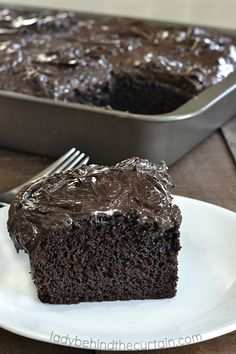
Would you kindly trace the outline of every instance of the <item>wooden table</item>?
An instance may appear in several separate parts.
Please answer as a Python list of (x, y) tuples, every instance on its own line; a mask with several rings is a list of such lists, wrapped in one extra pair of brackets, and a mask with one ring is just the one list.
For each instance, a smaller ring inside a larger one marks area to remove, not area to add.
[[(236, 177), (235, 164), (220, 132), (217, 132), (213, 134), (170, 168), (170, 172), (172, 179), (176, 185), (175, 193), (178, 194), (199, 199), (223, 206), (236, 212)], [(46, 158), (0, 149), (0, 193), (23, 182), (46, 166), (51, 161)], [(0, 354), (22, 354), (31, 353), (36, 354), (63, 353), (67, 354), (71, 353), (92, 352), (73, 348), (61, 347), (56, 345), (44, 343), (24, 338), (1, 329), (0, 330)], [(165, 349), (165, 354), (218, 354), (216, 353), (231, 354), (236, 353), (236, 332), (205, 342), (185, 347), (169, 349)]]

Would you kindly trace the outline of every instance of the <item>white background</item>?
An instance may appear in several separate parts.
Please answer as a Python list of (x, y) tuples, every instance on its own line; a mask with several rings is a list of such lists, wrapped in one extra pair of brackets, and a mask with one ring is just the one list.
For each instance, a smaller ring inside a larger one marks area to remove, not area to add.
[(15, 3), (32, 5), (49, 6), (57, 8), (66, 8), (75, 9), (83, 11), (113, 14), (119, 14), (129, 16), (134, 16), (167, 20), (178, 22), (196, 23), (221, 27), (236, 28), (236, 0), (67, 0), (13, 0), (15, 1), (10, 0), (6, 1), (0, 1), (0, 4), (6, 2), (10, 4)]

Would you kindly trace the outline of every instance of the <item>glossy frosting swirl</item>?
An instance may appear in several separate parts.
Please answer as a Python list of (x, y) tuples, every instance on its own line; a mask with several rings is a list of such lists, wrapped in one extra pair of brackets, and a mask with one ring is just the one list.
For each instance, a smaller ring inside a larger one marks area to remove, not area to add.
[(60, 100), (64, 100), (105, 106), (110, 104), (110, 96), (121, 74), (133, 73), (142, 78), (172, 85), (177, 88), (182, 90), (186, 96), (190, 98), (205, 88), (219, 82), (235, 70), (236, 66), (236, 37), (208, 31), (201, 28), (184, 26), (176, 28), (165, 26), (158, 27), (153, 23), (130, 19), (100, 18), (85, 18), (73, 12), (59, 11), (26, 11), (3, 9), (0, 13), (0, 89)]
[(96, 222), (115, 214), (120, 214), (128, 216), (135, 214), (142, 223), (156, 221), (161, 229), (167, 230), (175, 226), (179, 226), (181, 222), (181, 216), (179, 208), (173, 204), (170, 192), (173, 186), (168, 175), (166, 163), (162, 162), (158, 165), (152, 164), (148, 160), (137, 158), (131, 158), (111, 167), (107, 167), (95, 165), (83, 166), (78, 169), (57, 174), (37, 181), (20, 191), (10, 208), (8, 225), (10, 234), (17, 248), (22, 248), (28, 251), (36, 247), (41, 232), (47, 232), (48, 229), (71, 228), (74, 223), (79, 223), (79, 220), (92, 218)]

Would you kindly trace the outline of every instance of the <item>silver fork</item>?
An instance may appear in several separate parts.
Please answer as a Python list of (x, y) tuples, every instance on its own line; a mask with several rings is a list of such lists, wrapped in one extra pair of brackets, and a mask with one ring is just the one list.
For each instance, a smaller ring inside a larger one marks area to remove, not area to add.
[(3, 206), (9, 204), (22, 187), (29, 183), (34, 181), (38, 179), (39, 178), (52, 175), (52, 174), (72, 169), (73, 168), (79, 167), (84, 164), (87, 164), (89, 160), (89, 157), (84, 154), (86, 153), (82, 153), (78, 150), (74, 148), (72, 148), (66, 153), (39, 173), (28, 180), (24, 183), (4, 193), (0, 194), (0, 206)]

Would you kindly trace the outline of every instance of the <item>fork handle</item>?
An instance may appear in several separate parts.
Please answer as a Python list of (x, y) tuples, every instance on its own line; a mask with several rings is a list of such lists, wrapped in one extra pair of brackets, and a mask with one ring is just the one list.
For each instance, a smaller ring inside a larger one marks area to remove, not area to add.
[[(23, 187), (28, 184), (37, 180), (40, 178), (45, 177), (52, 174), (53, 173), (72, 168), (76, 165), (78, 166), (82, 164), (87, 164), (88, 160), (89, 162), (89, 157), (85, 157), (85, 153), (82, 153), (74, 148), (72, 148), (65, 154), (51, 164), (47, 167), (22, 184), (2, 194), (0, 194), (0, 202), (11, 203), (15, 196), (21, 189)], [(67, 159), (67, 164), (65, 167), (65, 162)]]
[(37, 175), (33, 176), (33, 177), (22, 184), (16, 187), (5, 193), (2, 193), (0, 196), (0, 202), (1, 202), (5, 203), (10, 204), (11, 202), (19, 191), (26, 185), (34, 181), (35, 181), (42, 176), (42, 172)]
[(5, 204), (10, 204), (11, 202), (14, 198), (17, 193), (17, 190), (15, 193), (15, 189), (12, 189), (11, 191), (1, 194), (1, 199), (0, 204), (2, 207), (2, 204), (7, 203)]
[(40, 178), (46, 176), (51, 169), (51, 167), (53, 164), (50, 165), (43, 170), (29, 179), (25, 182), (18, 186), (5, 193), (2, 193), (0, 196), (1, 202), (5, 203), (10, 204), (11, 202), (19, 191), (26, 185), (30, 183), (35, 181)]

